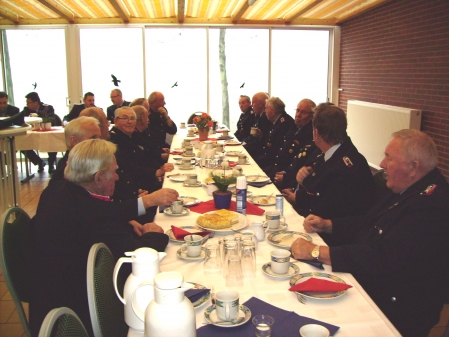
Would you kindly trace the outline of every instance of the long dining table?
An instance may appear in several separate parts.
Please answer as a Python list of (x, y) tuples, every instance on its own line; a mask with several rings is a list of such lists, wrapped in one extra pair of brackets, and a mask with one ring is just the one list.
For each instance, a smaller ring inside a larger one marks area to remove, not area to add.
[[(322, 272), (336, 275), (347, 283), (353, 286), (342, 296), (335, 298), (324, 300), (308, 298), (305, 305), (298, 301), (295, 293), (289, 291), (289, 279), (279, 279), (267, 275), (262, 271), (262, 266), (270, 261), (270, 252), (277, 248), (266, 239), (258, 243), (256, 251), (256, 277), (251, 279), (244, 279), (243, 286), (234, 289), (238, 291), (242, 303), (253, 297), (285, 310), (292, 311), (300, 315), (338, 326), (337, 336), (384, 336), (400, 336), (399, 333), (351, 274), (332, 272), (331, 266), (325, 265), (324, 270), (320, 270), (313, 266), (302, 262), (296, 263), (301, 273), (316, 272)], [(203, 260), (186, 260), (178, 257), (177, 252), (181, 247), (180, 243), (170, 240), (166, 250), (167, 256), (161, 261), (160, 266), (161, 271), (177, 271), (183, 274), (185, 281), (197, 283), (207, 287), (214, 286), (215, 292), (228, 288), (222, 274), (206, 275), (203, 269)], [(196, 166), (188, 170), (182, 169), (178, 164), (172, 172), (167, 173), (162, 186), (177, 190), (180, 196), (190, 196), (202, 201), (207, 201), (213, 198), (206, 193), (205, 187), (189, 187), (180, 182), (173, 181), (166, 176), (177, 174), (197, 174), (199, 182), (204, 182), (211, 169)], [(195, 226), (197, 219), (201, 214), (194, 212), (194, 205), (186, 216), (173, 217), (165, 213), (158, 212), (154, 221), (167, 232), (173, 226)], [(304, 218), (298, 214), (288, 202), (284, 200), (284, 214), (288, 229), (305, 233), (302, 223)], [(255, 195), (269, 195), (279, 193), (274, 184), (269, 184), (259, 188), (248, 185), (248, 191)], [(210, 300), (195, 309), (197, 330), (206, 322), (204, 312), (211, 305)], [(241, 166), (245, 175), (265, 174), (247, 153), (249, 164)], [(178, 134), (173, 137), (171, 149), (179, 149), (184, 139), (188, 138), (186, 129), (179, 129)], [(266, 219), (264, 215), (247, 215), (247, 222), (261, 222)], [(313, 242), (320, 245), (326, 245), (318, 234), (310, 233)], [(242, 145), (235, 146), (225, 146), (225, 151), (246, 151)], [(216, 233), (213, 238), (209, 238), (208, 242), (216, 243), (225, 236)], [(169, 162), (174, 163), (177, 159), (182, 155), (170, 155)], [(267, 211), (275, 210), (275, 206), (259, 206)], [(237, 157), (224, 157), (231, 161), (237, 161)], [(209, 137), (215, 138), (221, 135), (217, 134)], [(200, 150), (194, 149), (195, 154)]]

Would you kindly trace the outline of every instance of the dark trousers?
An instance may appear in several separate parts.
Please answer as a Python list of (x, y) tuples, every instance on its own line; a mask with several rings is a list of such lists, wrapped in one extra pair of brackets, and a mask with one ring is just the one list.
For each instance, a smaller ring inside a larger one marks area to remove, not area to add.
[[(27, 150), (25, 151), (21, 151), (34, 165), (38, 165), (42, 163), (43, 161), (36, 153), (35, 151), (31, 150)], [(56, 160), (57, 153), (55, 152), (49, 152), (48, 155), (48, 162), (50, 166), (55, 164)]]

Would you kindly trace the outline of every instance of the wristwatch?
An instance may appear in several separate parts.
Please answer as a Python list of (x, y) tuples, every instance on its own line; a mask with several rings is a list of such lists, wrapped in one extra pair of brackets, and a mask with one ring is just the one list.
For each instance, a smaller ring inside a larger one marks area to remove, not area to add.
[(312, 249), (311, 256), (312, 256), (314, 260), (318, 260), (320, 253), (320, 246), (316, 245), (313, 250)]

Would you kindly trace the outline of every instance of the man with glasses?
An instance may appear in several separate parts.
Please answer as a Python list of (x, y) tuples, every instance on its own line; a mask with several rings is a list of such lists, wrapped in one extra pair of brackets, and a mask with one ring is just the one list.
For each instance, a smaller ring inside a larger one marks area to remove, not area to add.
[(166, 135), (168, 134), (173, 135), (177, 133), (177, 127), (173, 120), (171, 119), (165, 106), (166, 103), (164, 95), (160, 92), (155, 91), (149, 95), (148, 100), (150, 106), (149, 127), (150, 133), (153, 138), (168, 152), (169, 152), (170, 145), (166, 141)]
[[(52, 125), (61, 126), (61, 121), (59, 117), (55, 114), (54, 109), (52, 105), (44, 104), (40, 99), (39, 95), (35, 92), (31, 92), (25, 96), (27, 105), (23, 111), (25, 116), (29, 116), (34, 113), (38, 117), (50, 117), (52, 120)], [(27, 157), (34, 165), (38, 165), (38, 172), (42, 172), (47, 164), (32, 150), (23, 151)], [(48, 152), (48, 163), (49, 165), (48, 172), (51, 173), (55, 170), (54, 165), (56, 161), (57, 152)]]
[(84, 94), (83, 100), (84, 104), (74, 104), (69, 114), (67, 116), (65, 120), (70, 121), (76, 118), (80, 115), (80, 112), (86, 108), (93, 107), (95, 107), (95, 98), (93, 93), (92, 92), (88, 92)]
[(116, 109), (121, 107), (124, 106), (129, 106), (130, 102), (125, 101), (122, 96), (122, 93), (120, 89), (113, 89), (110, 94), (110, 98), (113, 104), (107, 108), (107, 119), (112, 123), (114, 123), (114, 119), (115, 117), (114, 113)]
[(234, 134), (236, 138), (240, 141), (242, 141), (250, 135), (251, 128), (253, 121), (254, 113), (252, 109), (250, 97), (245, 95), (241, 95), (239, 99), (239, 106), (242, 113), (241, 114), (239, 119), (237, 123), (237, 128)]
[(24, 120), (23, 113), (21, 115), (19, 108), (16, 107), (9, 104), (8, 103), (8, 96), (6, 92), (0, 91), (0, 117), (5, 117), (9, 118), (14, 116), (14, 119), (10, 121), (6, 124), (5, 122), (0, 123), (1, 127), (6, 127), (14, 125), (21, 126), (24, 124)]

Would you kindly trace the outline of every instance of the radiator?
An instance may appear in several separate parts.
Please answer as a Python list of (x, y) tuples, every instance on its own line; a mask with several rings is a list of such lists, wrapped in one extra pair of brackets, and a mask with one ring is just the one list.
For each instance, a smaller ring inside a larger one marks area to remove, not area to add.
[(420, 110), (406, 108), (379, 104), (353, 100), (348, 100), (347, 108), (348, 130), (348, 134), (360, 153), (364, 155), (371, 167), (380, 169), (379, 165), (384, 157), (384, 149), (391, 139), (391, 134), (396, 131), (403, 129), (420, 129), (422, 111)]

